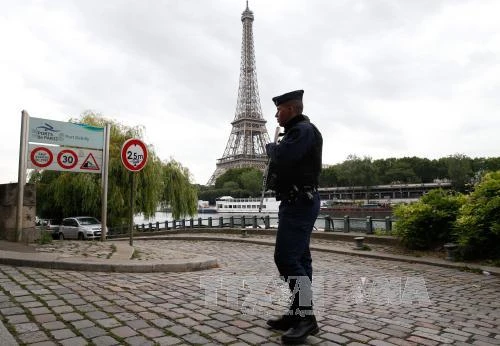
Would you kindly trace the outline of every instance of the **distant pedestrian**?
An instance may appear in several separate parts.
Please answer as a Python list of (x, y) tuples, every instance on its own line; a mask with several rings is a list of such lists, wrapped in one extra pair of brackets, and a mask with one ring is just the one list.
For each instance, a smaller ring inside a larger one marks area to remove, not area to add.
[(318, 129), (312, 124), (307, 116), (303, 115), (303, 90), (297, 90), (272, 98), (278, 110), (276, 115), (279, 125), (285, 127), (285, 133), (280, 143), (268, 143), (265, 150), (271, 161), (274, 177), (271, 188), (276, 191), (276, 198), (281, 201), (278, 215), (279, 221), (275, 247), (274, 259), (279, 272), (283, 279), (288, 282), (293, 297), (288, 312), (277, 319), (268, 320), (267, 323), (271, 328), (286, 331), (282, 338), (282, 342), (292, 344), (303, 343), (308, 336), (316, 334), (319, 330), (313, 310), (312, 301), (312, 260), (310, 250), (310, 238), (320, 207), (320, 198), (317, 190), (319, 177), (322, 165), (322, 136)]

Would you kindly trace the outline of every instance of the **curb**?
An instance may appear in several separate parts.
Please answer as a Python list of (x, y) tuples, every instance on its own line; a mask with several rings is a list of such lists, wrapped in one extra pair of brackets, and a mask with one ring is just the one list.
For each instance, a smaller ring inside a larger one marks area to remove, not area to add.
[[(500, 268), (461, 262), (454, 262), (437, 259), (410, 256), (396, 255), (372, 251), (352, 250), (329, 246), (315, 245), (311, 245), (310, 250), (332, 253), (385, 260), (429, 265), (460, 270), (467, 271), (479, 271), (486, 275), (491, 275), (500, 276)], [(174, 235), (168, 236), (144, 237), (138, 237), (133, 239), (142, 240), (187, 240), (210, 241), (217, 241), (240, 242), (262, 245), (274, 246), (275, 242), (271, 240), (241, 238), (218, 236), (204, 236), (194, 235), (192, 236)]]
[(85, 271), (110, 272), (125, 272), (138, 273), (161, 272), (183, 272), (210, 269), (218, 267), (218, 262), (215, 257), (202, 255), (197, 255), (195, 259), (189, 260), (152, 261), (142, 263), (129, 260), (98, 259), (92, 258), (85, 259), (75, 258), (63, 258), (49, 254), (30, 254), (7, 251), (3, 251), (0, 255), (0, 264), (16, 266), (22, 266), (64, 270)]

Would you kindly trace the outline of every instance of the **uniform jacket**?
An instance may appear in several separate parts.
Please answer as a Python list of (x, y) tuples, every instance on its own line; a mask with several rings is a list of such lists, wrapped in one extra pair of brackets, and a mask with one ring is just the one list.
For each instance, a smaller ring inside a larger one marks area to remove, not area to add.
[(287, 193), (294, 185), (299, 189), (306, 187), (313, 188), (317, 187), (322, 164), (322, 150), (323, 140), (321, 134), (317, 128), (312, 124), (307, 116), (301, 114), (291, 119), (285, 126), (285, 134), (279, 143), (270, 143), (266, 145), (266, 151), (271, 160), (270, 174), (275, 174), (275, 186), (269, 187), (279, 193)]

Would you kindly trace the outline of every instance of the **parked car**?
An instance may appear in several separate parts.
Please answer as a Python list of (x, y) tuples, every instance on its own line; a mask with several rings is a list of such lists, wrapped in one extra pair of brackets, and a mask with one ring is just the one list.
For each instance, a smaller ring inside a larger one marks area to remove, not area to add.
[(66, 239), (77, 239), (81, 240), (86, 239), (100, 239), (101, 235), (102, 229), (100, 221), (93, 217), (85, 216), (79, 216), (77, 217), (69, 217), (62, 220), (62, 224), (59, 228), (58, 238), (61, 240)]
[(58, 239), (59, 235), (59, 229), (62, 222), (60, 219), (40, 219), (37, 217), (36, 221), (36, 225), (38, 229), (51, 235), (53, 239)]

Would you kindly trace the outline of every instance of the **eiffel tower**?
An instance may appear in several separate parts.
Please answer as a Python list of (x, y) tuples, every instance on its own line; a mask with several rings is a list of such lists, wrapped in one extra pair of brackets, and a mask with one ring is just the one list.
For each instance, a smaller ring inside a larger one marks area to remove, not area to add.
[(241, 19), (243, 27), (239, 86), (237, 103), (235, 116), (232, 122), (232, 130), (223, 155), (216, 163), (216, 170), (208, 181), (208, 185), (213, 185), (218, 177), (231, 168), (253, 167), (264, 170), (268, 161), (265, 149), (265, 145), (270, 142), (270, 140), (262, 113), (259, 96), (256, 69), (254, 50), (252, 25), (254, 20), (253, 12), (249, 10), (247, 1), (245, 10), (242, 14)]

